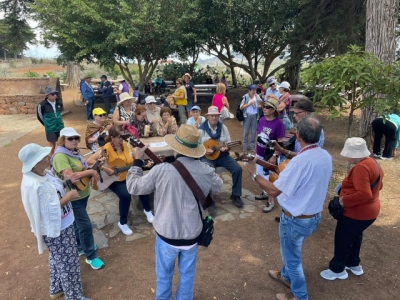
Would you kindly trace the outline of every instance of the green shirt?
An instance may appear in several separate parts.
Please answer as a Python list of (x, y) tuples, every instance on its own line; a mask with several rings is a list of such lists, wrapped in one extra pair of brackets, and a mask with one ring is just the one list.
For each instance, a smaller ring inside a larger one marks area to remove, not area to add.
[[(77, 159), (69, 156), (63, 153), (57, 153), (53, 158), (52, 165), (56, 175), (61, 179), (64, 180), (64, 179), (61, 173), (65, 170), (70, 169), (74, 172), (78, 172), (83, 171), (83, 168), (81, 162)], [(79, 198), (72, 199), (72, 201), (78, 200), (86, 197), (90, 195), (91, 190), (89, 185), (88, 184), (87, 188), (81, 191), (78, 191), (79, 195)], [(69, 191), (68, 187), (66, 191)]]

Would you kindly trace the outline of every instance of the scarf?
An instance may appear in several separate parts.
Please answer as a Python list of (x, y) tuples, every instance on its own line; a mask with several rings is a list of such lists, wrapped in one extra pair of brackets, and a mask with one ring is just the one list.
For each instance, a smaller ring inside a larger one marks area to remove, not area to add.
[(88, 168), (88, 164), (87, 163), (80, 154), (78, 151), (78, 154), (74, 154), (73, 152), (62, 146), (58, 146), (55, 151), (53, 155), (53, 157), (58, 153), (62, 153), (69, 156), (77, 159), (81, 162), (83, 170)]
[(217, 127), (216, 134), (214, 134), (211, 132), (211, 128), (209, 126), (208, 120), (206, 120), (197, 128), (203, 130), (209, 135), (211, 139), (219, 140), (221, 136), (222, 128), (222, 123), (220, 122), (217, 123)]

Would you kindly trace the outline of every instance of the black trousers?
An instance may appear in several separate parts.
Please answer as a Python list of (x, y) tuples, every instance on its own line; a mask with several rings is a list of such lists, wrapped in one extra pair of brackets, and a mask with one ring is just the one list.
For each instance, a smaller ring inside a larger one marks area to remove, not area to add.
[(394, 146), (396, 142), (396, 132), (397, 128), (393, 123), (387, 120), (384, 123), (383, 118), (376, 118), (372, 123), (372, 128), (374, 132), (374, 136), (373, 153), (380, 153), (380, 148), (382, 137), (385, 136), (385, 144), (382, 156), (387, 157), (392, 157), (393, 155)]
[(329, 267), (330, 270), (336, 273), (343, 272), (346, 266), (351, 267), (358, 266), (361, 261), (359, 257), (362, 241), (363, 231), (371, 225), (375, 220), (358, 220), (352, 219), (345, 216), (338, 220), (335, 232), (334, 251), (334, 256), (330, 262)]
[(106, 96), (108, 97), (103, 97), (104, 101), (104, 105), (106, 113), (109, 114), (110, 112), (111, 107), (110, 103), (111, 97)]

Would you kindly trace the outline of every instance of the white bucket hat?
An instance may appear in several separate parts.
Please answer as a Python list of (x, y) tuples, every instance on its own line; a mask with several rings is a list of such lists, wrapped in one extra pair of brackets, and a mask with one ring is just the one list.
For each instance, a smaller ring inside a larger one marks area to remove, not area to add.
[(50, 147), (43, 147), (39, 145), (34, 143), (31, 143), (25, 146), (19, 151), (18, 156), (20, 160), (23, 164), (22, 169), (22, 173), (26, 173), (30, 172), (33, 168), (38, 163), (51, 152), (52, 148)]
[(356, 137), (352, 137), (347, 139), (342, 150), (340, 154), (341, 155), (347, 158), (364, 158), (369, 156), (370, 152), (367, 147), (366, 142), (363, 138)]
[(278, 88), (283, 88), (290, 89), (290, 85), (287, 81), (283, 81), (279, 86)]
[(157, 103), (157, 102), (154, 96), (147, 96), (145, 99), (145, 103), (147, 104), (152, 103)]
[(60, 132), (60, 136), (69, 137), (75, 136), (79, 136), (79, 137), (81, 136), (74, 128), (70, 127), (67, 127), (63, 128)]

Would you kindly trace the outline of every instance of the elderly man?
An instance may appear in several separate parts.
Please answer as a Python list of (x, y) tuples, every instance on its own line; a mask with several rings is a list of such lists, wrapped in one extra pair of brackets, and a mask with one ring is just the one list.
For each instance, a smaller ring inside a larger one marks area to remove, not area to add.
[(87, 120), (89, 121), (93, 121), (94, 119), (92, 113), (94, 106), (95, 96), (94, 91), (90, 84), (91, 82), (92, 77), (90, 76), (85, 76), (84, 78), (85, 82), (81, 85), (81, 91), (84, 102), (86, 106), (86, 110)]
[(148, 121), (154, 124), (156, 121), (161, 119), (160, 112), (160, 107), (157, 107), (156, 102), (157, 104), (157, 102), (154, 96), (147, 96), (145, 99), (146, 106), (147, 112), (147, 117)]
[(272, 184), (257, 173), (254, 160), (248, 164), (248, 170), (254, 180), (270, 195), (277, 197), (282, 209), (281, 219), (279, 227), (280, 246), (283, 264), (281, 271), (269, 270), (269, 277), (291, 289), (291, 293), (287, 294), (280, 293), (275, 296), (277, 300), (308, 300), (308, 294), (301, 260), (303, 243), (306, 237), (311, 236), (318, 226), (332, 172), (332, 159), (328, 152), (319, 147), (318, 143), (322, 129), (320, 121), (312, 116), (307, 116), (298, 123), (296, 135), (301, 147), (300, 151), (280, 174), (278, 179)]
[(107, 80), (107, 76), (105, 75), (100, 76), (101, 82), (99, 86), (98, 92), (102, 94), (103, 96), (105, 110), (107, 114), (109, 114), (111, 109), (111, 107), (110, 102), (114, 91), (110, 81)]
[(45, 99), (38, 105), (37, 110), (37, 118), (41, 124), (45, 127), (46, 138), (52, 148), (52, 149), (49, 155), (51, 156), (54, 152), (56, 145), (56, 143), (60, 135), (60, 131), (65, 127), (63, 122), (61, 113), (63, 109), (63, 104), (58, 98), (58, 92), (51, 86), (45, 88)]
[[(203, 156), (200, 160), (215, 168), (218, 167), (225, 167), (232, 175), (232, 193), (230, 198), (237, 207), (243, 207), (243, 202), (241, 198), (242, 192), (242, 169), (238, 163), (229, 155), (229, 148), (223, 145), (231, 141), (229, 132), (226, 126), (219, 121), (220, 114), (216, 106), (212, 106), (208, 108), (208, 112), (206, 115), (207, 121), (201, 124), (198, 128), (200, 132), (200, 137), (199, 142), (203, 144), (205, 142), (210, 139), (218, 141), (222, 146), (220, 149), (220, 154), (216, 160), (210, 160)], [(216, 212), (215, 205), (214, 205), (209, 208), (209, 213), (213, 214)], [(205, 154), (213, 154), (215, 150), (211, 149), (207, 149)]]
[[(163, 163), (152, 168), (147, 175), (143, 176), (142, 170), (144, 153), (147, 147), (136, 149), (136, 159), (127, 176), (127, 187), (130, 194), (139, 195), (154, 193), (156, 215), (154, 217), (153, 225), (156, 232), (156, 242), (155, 246), (156, 260), (156, 300), (162, 300), (171, 299), (172, 293), (172, 283), (176, 258), (178, 258), (179, 276), (179, 282), (174, 299), (179, 300), (194, 299), (194, 285), (198, 247), (197, 240), (202, 230), (203, 226), (199, 211), (200, 207), (190, 188), (175, 168), (170, 163)], [(176, 158), (189, 172), (198, 184), (205, 195), (211, 192), (218, 193), (222, 186), (222, 181), (212, 168), (198, 160), (206, 151), (204, 146), (198, 143), (199, 132), (196, 127), (184, 124), (178, 129), (176, 135), (165, 135), (165, 141), (174, 149)]]
[(272, 76), (267, 79), (268, 88), (266, 91), (264, 100), (267, 101), (269, 97), (279, 100), (279, 99), (281, 95), (278, 88), (278, 84), (277, 81), (274, 76)]

